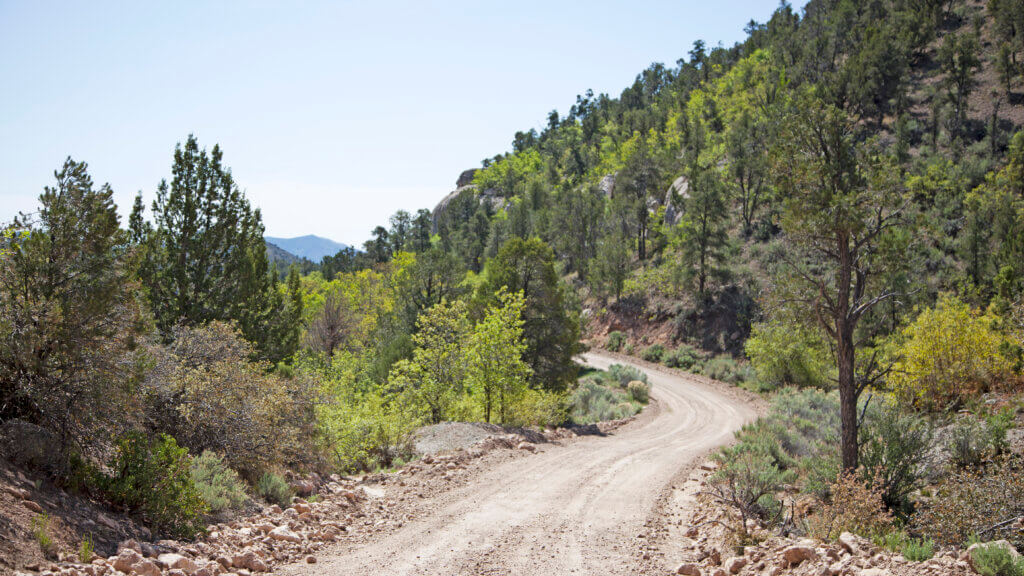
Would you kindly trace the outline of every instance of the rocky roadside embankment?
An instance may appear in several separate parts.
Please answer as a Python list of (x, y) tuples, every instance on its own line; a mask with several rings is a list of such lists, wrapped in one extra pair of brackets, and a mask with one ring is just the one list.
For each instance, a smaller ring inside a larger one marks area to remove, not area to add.
[[(558, 429), (525, 436), (513, 433), (489, 436), (468, 447), (437, 455), (427, 455), (392, 473), (322, 479), (316, 476), (296, 482), (294, 486), (299, 494), (287, 508), (272, 504), (253, 516), (208, 526), (204, 536), (189, 542), (162, 540), (152, 543), (132, 539), (121, 543), (116, 554), (106, 558), (97, 556), (84, 564), (68, 553), (55, 562), (34, 563), (13, 574), (23, 576), (37, 573), (48, 576), (222, 576), (267, 573), (292, 562), (317, 563), (317, 552), (336, 542), (363, 542), (398, 528), (426, 511), (431, 505), (431, 500), (470, 480), (476, 472), (498, 461), (523, 457), (544, 449), (544, 444), (558, 444), (578, 436), (572, 429)], [(600, 423), (599, 432), (606, 432), (625, 424), (628, 420)]]
[(696, 576), (964, 576), (976, 574), (971, 565), (970, 550), (939, 550), (933, 558), (920, 562), (910, 561), (863, 538), (847, 533), (841, 534), (836, 542), (773, 536), (761, 526), (752, 525), (748, 527), (761, 543), (740, 550), (732, 545), (725, 510), (702, 491), (715, 466), (712, 462), (707, 462), (692, 473), (666, 495), (664, 508), (651, 526), (644, 545), (648, 547), (648, 555), (656, 556), (662, 564), (674, 567), (668, 573)]

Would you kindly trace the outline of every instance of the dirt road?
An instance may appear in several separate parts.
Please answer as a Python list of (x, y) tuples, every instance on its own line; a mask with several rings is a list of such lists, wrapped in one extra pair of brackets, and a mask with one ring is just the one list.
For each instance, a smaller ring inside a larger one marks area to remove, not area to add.
[[(729, 390), (665, 371), (646, 369), (652, 384), (653, 405), (634, 422), (603, 437), (583, 437), (564, 446), (547, 446), (534, 455), (509, 461), (486, 471), (467, 484), (443, 496), (432, 512), (375, 541), (357, 545), (344, 545), (324, 555), (317, 565), (294, 567), (289, 574), (400, 575), (509, 574), (522, 575), (609, 574), (637, 574), (641, 566), (640, 545), (646, 522), (658, 513), (655, 508), (658, 495), (682, 472), (693, 466), (708, 450), (731, 440), (733, 431), (756, 416), (754, 408)], [(600, 369), (622, 360), (590, 352), (584, 360)]]

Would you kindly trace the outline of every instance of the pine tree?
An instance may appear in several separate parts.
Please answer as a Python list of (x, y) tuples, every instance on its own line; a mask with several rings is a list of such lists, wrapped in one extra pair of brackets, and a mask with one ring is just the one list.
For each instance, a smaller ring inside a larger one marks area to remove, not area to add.
[(894, 264), (886, 261), (887, 254), (881, 247), (892, 230), (900, 226), (904, 203), (897, 169), (862, 147), (855, 131), (856, 124), (844, 112), (809, 95), (802, 96), (783, 120), (778, 147), (775, 151), (775, 178), (784, 200), (782, 226), (791, 251), (786, 276), (775, 283), (788, 306), (800, 306), (807, 316), (815, 319), (831, 340), (837, 361), (841, 424), (841, 455), (843, 470), (854, 471), (858, 464), (858, 397), (882, 372), (873, 360), (857, 362), (858, 346), (868, 337), (859, 331), (861, 320), (877, 305), (898, 295), (883, 280)]
[(161, 181), (152, 208), (154, 225), (147, 238), (147, 248), (140, 274), (148, 291), (151, 306), (161, 333), (168, 339), (175, 325), (199, 326), (214, 320), (234, 321), (247, 339), (257, 344), (263, 358), (280, 361), (281, 356), (269, 350), (279, 348), (279, 343), (268, 343), (266, 336), (283, 311), (279, 307), (283, 301), (276, 296), (275, 272), (270, 269), (263, 234), (264, 230), (259, 210), (254, 210), (235, 183), (230, 170), (222, 165), (223, 155), (218, 145), (209, 153), (200, 149), (196, 138), (190, 135), (185, 144), (175, 147), (172, 182)]

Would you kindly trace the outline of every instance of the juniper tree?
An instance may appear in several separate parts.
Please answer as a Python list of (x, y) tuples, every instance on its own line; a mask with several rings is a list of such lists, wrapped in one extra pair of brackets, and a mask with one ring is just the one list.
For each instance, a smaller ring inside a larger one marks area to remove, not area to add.
[(236, 322), (244, 337), (260, 346), (261, 355), (270, 360), (281, 360), (280, 354), (269, 349), (279, 347), (266, 341), (266, 336), (281, 310), (267, 256), (260, 211), (253, 208), (223, 163), (223, 153), (218, 145), (210, 153), (200, 148), (195, 137), (190, 135), (185, 144), (176, 146), (170, 184), (165, 180), (160, 183), (152, 206), (153, 228), (147, 235), (145, 255), (140, 271), (158, 327), (167, 339), (176, 325), (198, 326), (216, 320)]

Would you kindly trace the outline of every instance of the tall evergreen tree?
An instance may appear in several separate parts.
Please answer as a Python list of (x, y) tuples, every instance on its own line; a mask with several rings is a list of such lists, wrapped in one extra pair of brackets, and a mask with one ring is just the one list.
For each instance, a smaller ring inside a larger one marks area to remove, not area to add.
[(861, 320), (878, 304), (897, 296), (886, 280), (887, 263), (881, 246), (892, 229), (899, 226), (904, 204), (896, 170), (875, 155), (868, 154), (858, 142), (854, 122), (842, 111), (811, 96), (800, 97), (785, 119), (776, 152), (775, 177), (785, 200), (782, 223), (786, 239), (794, 254), (789, 258), (788, 277), (780, 278), (776, 288), (786, 291), (786, 302), (803, 307), (808, 316), (814, 318), (831, 340), (837, 361), (841, 424), (841, 455), (843, 470), (854, 471), (858, 464), (858, 399), (862, 391), (880, 376), (875, 359), (857, 361), (858, 348), (872, 336), (860, 329)]
[(235, 183), (229, 169), (223, 166), (223, 154), (218, 145), (209, 153), (200, 149), (196, 138), (190, 135), (186, 142), (175, 149), (171, 183), (161, 181), (152, 207), (154, 228), (147, 234), (145, 256), (140, 271), (160, 332), (169, 339), (173, 327), (179, 324), (197, 326), (216, 320), (236, 322), (245, 337), (258, 345), (263, 356), (271, 360), (281, 359), (266, 339), (270, 325), (277, 321), (276, 315), (281, 313), (276, 293), (274, 272), (269, 267), (263, 235), (264, 230), (259, 210), (254, 210)]

